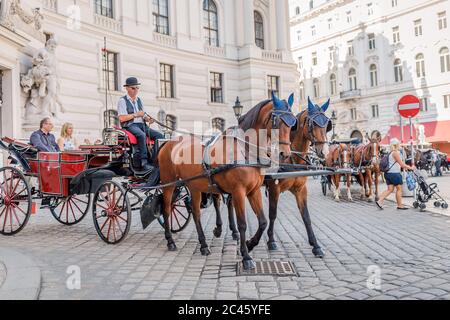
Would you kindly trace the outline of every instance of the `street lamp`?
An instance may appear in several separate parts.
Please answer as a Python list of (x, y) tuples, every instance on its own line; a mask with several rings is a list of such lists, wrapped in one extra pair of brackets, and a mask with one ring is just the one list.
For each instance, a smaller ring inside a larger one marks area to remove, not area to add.
[(336, 124), (337, 118), (336, 111), (334, 110), (333, 109), (331, 117), (332, 123), (332, 140), (334, 140), (336, 136), (335, 131)]
[(241, 104), (241, 103), (238, 96), (233, 107), (233, 109), (234, 113), (237, 120), (239, 121), (240, 117), (241, 118), (243, 110), (244, 107)]

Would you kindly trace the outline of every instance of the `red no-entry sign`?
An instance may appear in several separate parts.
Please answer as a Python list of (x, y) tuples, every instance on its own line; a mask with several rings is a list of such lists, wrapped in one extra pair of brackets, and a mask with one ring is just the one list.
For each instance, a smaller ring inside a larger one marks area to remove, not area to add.
[(418, 115), (420, 111), (420, 100), (415, 96), (411, 95), (408, 95), (401, 98), (398, 104), (398, 110), (401, 116), (407, 118), (412, 118)]

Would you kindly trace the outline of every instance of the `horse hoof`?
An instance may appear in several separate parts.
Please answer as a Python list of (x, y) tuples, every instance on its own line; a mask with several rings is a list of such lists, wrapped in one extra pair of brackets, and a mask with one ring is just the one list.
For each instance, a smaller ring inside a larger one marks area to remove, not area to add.
[(213, 232), (213, 233), (216, 238), (220, 238), (222, 234), (222, 229), (216, 228), (215, 228)]
[(367, 202), (368, 201), (370, 203), (374, 202), (373, 201), (373, 199), (372, 198), (368, 198)]
[(238, 233), (234, 233), (233, 232), (232, 237), (234, 241), (239, 241), (240, 237), (240, 234)]
[(203, 257), (204, 256), (208, 256), (212, 253), (211, 252), (208, 247), (203, 247), (205, 248), (201, 248), (200, 251)]
[(256, 263), (252, 260), (243, 260), (243, 264), (244, 270), (248, 271), (251, 270), (252, 270), (256, 268)]
[(276, 242), (268, 242), (268, 247), (269, 251), (274, 251), (278, 250), (278, 246), (277, 246)]
[(316, 258), (324, 258), (325, 254), (324, 253), (320, 247), (316, 248), (315, 247), (312, 251)]
[(173, 252), (177, 250), (177, 247), (175, 243), (169, 243), (167, 246), (169, 251)]

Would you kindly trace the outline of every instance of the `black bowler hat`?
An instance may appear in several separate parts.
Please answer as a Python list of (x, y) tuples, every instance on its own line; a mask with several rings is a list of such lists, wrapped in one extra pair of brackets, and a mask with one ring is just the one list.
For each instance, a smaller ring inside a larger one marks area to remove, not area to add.
[(125, 83), (124, 87), (129, 87), (141, 85), (141, 83), (139, 83), (138, 79), (134, 77), (131, 77), (126, 79), (126, 85)]

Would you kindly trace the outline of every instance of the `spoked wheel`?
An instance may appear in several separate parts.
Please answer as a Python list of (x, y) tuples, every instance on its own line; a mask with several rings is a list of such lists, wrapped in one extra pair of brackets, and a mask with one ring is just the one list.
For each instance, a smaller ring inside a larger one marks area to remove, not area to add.
[(0, 168), (0, 234), (10, 236), (18, 233), (24, 228), (30, 218), (32, 206), (32, 201), (31, 190), (23, 174), (17, 169), (10, 167)]
[(125, 191), (121, 185), (113, 181), (109, 181), (100, 186), (94, 197), (93, 204), (93, 214), (94, 224), (98, 234), (102, 240), (109, 244), (116, 244), (122, 241), (128, 233), (131, 225), (131, 208), (130, 203)]
[(91, 198), (89, 194), (87, 195), (74, 195), (64, 198), (56, 199), (54, 206), (50, 207), (50, 210), (55, 219), (62, 224), (70, 226), (70, 225), (74, 225), (82, 221), (88, 211), (90, 206), (90, 202)]
[[(179, 187), (175, 189), (172, 200), (172, 206), (170, 220), (171, 233), (178, 233), (186, 228), (192, 216), (192, 202), (191, 195), (189, 191), (186, 187)], [(164, 227), (164, 216), (162, 211), (158, 220), (161, 226)]]

